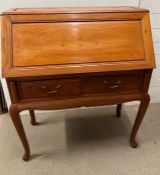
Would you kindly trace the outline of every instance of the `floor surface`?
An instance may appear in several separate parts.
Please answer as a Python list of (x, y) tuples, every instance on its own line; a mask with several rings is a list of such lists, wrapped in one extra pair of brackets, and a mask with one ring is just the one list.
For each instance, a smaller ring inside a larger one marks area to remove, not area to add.
[(84, 175), (160, 175), (160, 104), (151, 104), (147, 112), (137, 136), (137, 140), (139, 144), (138, 148), (134, 149), (129, 146), (129, 138), (138, 107), (136, 106), (125, 106), (123, 109), (121, 118), (116, 118), (115, 111), (115, 106), (109, 107), (88, 108), (73, 110), (67, 110), (36, 114), (37, 121), (41, 123), (39, 126), (33, 126), (29, 124), (29, 115), (22, 116), (22, 119), (30, 145), (32, 157), (30, 161), (24, 162), (21, 158), (23, 153), (23, 149), (12, 123), (8, 113), (0, 117), (0, 174), (3, 175)]

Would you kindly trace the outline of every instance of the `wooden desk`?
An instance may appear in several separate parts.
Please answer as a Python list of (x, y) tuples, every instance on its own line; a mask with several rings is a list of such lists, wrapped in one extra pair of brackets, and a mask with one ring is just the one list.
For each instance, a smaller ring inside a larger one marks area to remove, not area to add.
[(155, 66), (148, 10), (131, 7), (107, 7), (103, 8), (80, 8), (20, 9), (11, 9), (3, 13), (2, 19), (3, 51), (3, 77), (6, 78), (12, 103), (10, 107), (11, 118), (23, 145), (25, 152), (23, 159), (28, 160), (30, 156), (30, 151), (26, 136), (20, 119), (19, 112), (25, 110), (30, 110), (31, 124), (36, 125), (35, 115), (33, 110), (40, 109), (40, 110), (72, 108), (84, 106), (94, 106), (118, 104), (117, 109), (117, 116), (120, 116), (122, 103), (137, 100), (141, 102), (137, 117), (135, 121), (130, 139), (130, 145), (135, 148), (139, 145), (135, 140), (136, 134), (149, 104), (149, 99), (148, 91), (152, 70)]

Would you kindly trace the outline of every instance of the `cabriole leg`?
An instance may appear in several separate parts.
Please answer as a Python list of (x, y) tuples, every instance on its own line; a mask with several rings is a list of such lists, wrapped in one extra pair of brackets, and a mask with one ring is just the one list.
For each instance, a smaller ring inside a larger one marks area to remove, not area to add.
[(31, 120), (31, 122), (30, 120), (31, 124), (35, 126), (36, 125), (38, 125), (38, 122), (36, 122), (35, 114), (33, 110), (29, 110), (29, 112)]
[(117, 108), (116, 111), (117, 117), (120, 117), (121, 116), (122, 104), (117, 104)]
[(136, 137), (137, 132), (139, 128), (144, 117), (146, 111), (148, 107), (150, 101), (150, 97), (151, 96), (147, 95), (146, 98), (145, 98), (141, 101), (138, 113), (134, 124), (130, 139), (130, 143), (131, 147), (136, 148), (137, 148), (138, 144), (135, 139)]
[(28, 143), (24, 130), (21, 120), (17, 106), (12, 104), (10, 107), (10, 115), (13, 123), (15, 127), (21, 141), (24, 148), (25, 152), (23, 156), (23, 160), (28, 161), (30, 157), (30, 151)]

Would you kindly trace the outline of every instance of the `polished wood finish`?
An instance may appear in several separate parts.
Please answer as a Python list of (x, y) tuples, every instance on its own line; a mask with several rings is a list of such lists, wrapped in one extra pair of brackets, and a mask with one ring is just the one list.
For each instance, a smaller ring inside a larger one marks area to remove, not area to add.
[(19, 96), (19, 100), (31, 99), (52, 98), (67, 98), (72, 97), (79, 96), (80, 92), (80, 82), (79, 78), (74, 78), (76, 79), (60, 79), (46, 80), (42, 80), (24, 81), (20, 81), (16, 83), (17, 91), (17, 92)]
[[(124, 10), (114, 8), (112, 14), (109, 9), (104, 12), (105, 8), (98, 9), (98, 13), (94, 10), (87, 13), (87, 8), (82, 8), (80, 13), (71, 11), (66, 13), (63, 12), (63, 9), (56, 13), (47, 13), (47, 9), (40, 15), (36, 15), (34, 12), (29, 15), (25, 15), (21, 14), (19, 9), (19, 14), (4, 13), (2, 17), (3, 41), (2, 45), (3, 53), (3, 70), (2, 72), (4, 77), (15, 77), (51, 75), (55, 75), (73, 73), (81, 73), (102, 72), (124, 70), (133, 70), (151, 68), (155, 67), (155, 64), (153, 52), (153, 46), (151, 40), (150, 28), (148, 11), (140, 10), (134, 8), (128, 13), (128, 8), (124, 8)], [(12, 10), (13, 13), (18, 10)]]
[(135, 138), (149, 103), (149, 97), (148, 92), (152, 71), (155, 65), (148, 10), (131, 7), (109, 7), (107, 8), (69, 8), (41, 9), (12, 9), (3, 13), (2, 19), (3, 19), (2, 25), (3, 75), (6, 79), (12, 103), (10, 109), (11, 117), (24, 148), (25, 153), (22, 159), (29, 160), (30, 156), (29, 146), (19, 114), (22, 110), (29, 110), (32, 125), (38, 124), (35, 117), (34, 110), (39, 110), (62, 109), (117, 104), (116, 114), (119, 118), (121, 115), (122, 103), (137, 100), (141, 102), (140, 108), (135, 121), (130, 139), (130, 145), (134, 148), (138, 146)]
[(59, 13), (63, 14), (86, 13), (86, 14), (91, 13), (116, 13), (123, 12), (127, 13), (138, 12), (148, 12), (148, 10), (146, 9), (134, 7), (126, 6), (120, 6), (122, 7), (116, 6), (118, 7), (91, 7), (93, 8), (88, 7), (72, 8), (12, 8), (2, 13), (5, 14), (13, 14), (24, 15), (41, 14), (59, 14)]
[(130, 145), (134, 148), (135, 148), (139, 145), (138, 144), (135, 139), (136, 135), (142, 121), (144, 116), (149, 104), (150, 98), (150, 96), (148, 95), (143, 99), (141, 101), (140, 106), (138, 112), (137, 117), (135, 121), (133, 129), (131, 134), (130, 141)]
[(31, 116), (31, 121), (30, 121), (33, 126), (38, 125), (38, 122), (36, 122), (35, 114), (33, 110), (29, 110), (30, 118)]
[[(145, 58), (143, 45), (143, 37), (141, 29), (141, 21), (109, 21), (105, 22), (104, 21), (100, 22), (90, 22), (52, 23), (45, 23), (13, 24), (13, 47), (14, 67), (23, 67), (51, 65), (81, 64), (103, 62), (119, 62), (144, 60)], [(57, 44), (52, 48), (53, 43)]]
[(84, 93), (87, 94), (105, 93), (112, 94), (116, 94), (116, 95), (120, 93), (123, 94), (125, 93), (140, 92), (142, 88), (143, 78), (144, 74), (143, 71), (139, 71), (141, 72), (129, 73), (127, 75), (127, 71), (126, 73), (121, 75), (121, 74), (104, 75), (87, 77), (85, 78)]
[(117, 107), (116, 114), (117, 112), (117, 117), (120, 117), (121, 116), (122, 104), (118, 104)]
[(74, 78), (71, 79), (72, 75), (69, 75), (64, 78), (60, 77), (44, 77), (40, 79), (33, 78), (20, 80), (19, 79), (13, 82), (11, 81), (8, 86), (14, 91), (13, 95), (16, 94), (16, 97), (12, 97), (18, 102), (31, 101), (50, 99), (62, 99), (88, 96), (95, 95), (116, 95), (136, 93), (142, 93), (143, 89), (142, 90), (143, 80), (145, 75), (144, 71), (140, 70), (140, 71), (131, 71), (125, 72), (127, 71), (118, 72), (100, 73), (96, 74), (74, 75)]
[(10, 115), (13, 123), (16, 129), (21, 141), (24, 148), (25, 152), (23, 156), (23, 160), (27, 161), (29, 159), (30, 155), (30, 150), (29, 146), (24, 130), (20, 117), (18, 109), (16, 105), (12, 104), (10, 107)]

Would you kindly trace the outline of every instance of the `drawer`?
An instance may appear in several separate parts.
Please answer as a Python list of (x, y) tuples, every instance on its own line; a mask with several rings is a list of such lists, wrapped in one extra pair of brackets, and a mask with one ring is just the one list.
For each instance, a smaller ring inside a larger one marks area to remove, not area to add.
[(19, 81), (17, 82), (17, 86), (18, 96), (19, 100), (31, 99), (50, 98), (56, 97), (57, 98), (63, 98), (67, 97), (78, 96), (80, 93), (80, 79), (78, 78), (74, 78), (76, 79), (62, 79), (44, 80), (25, 81)]
[(111, 93), (109, 94), (119, 93), (119, 94), (123, 93), (140, 92), (142, 88), (143, 78), (143, 72), (139, 73), (124, 74), (118, 75), (120, 74), (110, 75), (97, 76), (89, 77), (85, 78), (84, 89), (84, 94), (105, 93)]

